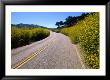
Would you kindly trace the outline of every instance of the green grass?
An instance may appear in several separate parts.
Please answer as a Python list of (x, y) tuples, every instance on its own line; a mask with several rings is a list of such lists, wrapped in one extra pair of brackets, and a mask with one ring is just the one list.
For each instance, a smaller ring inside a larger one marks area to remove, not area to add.
[(47, 37), (47, 35), (48, 37), (50, 33), (48, 29), (40, 28), (31, 28), (33, 29), (25, 28), (18, 28), (12, 27), (11, 30), (11, 48), (15, 48), (21, 46), (32, 43), (32, 42), (41, 40)]
[(57, 33), (61, 32), (60, 31), (59, 29), (54, 29), (53, 31)]
[(95, 69), (99, 68), (99, 13), (90, 13), (84, 20), (78, 21), (79, 22), (75, 25), (71, 27), (67, 28), (63, 28), (61, 31), (61, 33), (65, 34), (65, 35), (69, 36), (72, 42), (72, 43), (77, 44), (79, 44), (84, 51), (84, 54), (87, 55), (83, 57), (85, 57), (86, 65), (87, 63), (90, 68), (95, 68)]

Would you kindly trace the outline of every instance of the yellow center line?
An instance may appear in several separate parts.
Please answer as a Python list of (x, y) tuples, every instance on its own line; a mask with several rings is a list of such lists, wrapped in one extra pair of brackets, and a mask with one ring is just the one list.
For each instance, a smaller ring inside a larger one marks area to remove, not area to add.
[(27, 57), (16, 64), (15, 65), (13, 68), (14, 69), (18, 69), (26, 63), (28, 62), (35, 57), (44, 50), (48, 47), (50, 47), (48, 46), (53, 44), (50, 44), (55, 42), (55, 40), (49, 44), (45, 45), (39, 49), (38, 50)]

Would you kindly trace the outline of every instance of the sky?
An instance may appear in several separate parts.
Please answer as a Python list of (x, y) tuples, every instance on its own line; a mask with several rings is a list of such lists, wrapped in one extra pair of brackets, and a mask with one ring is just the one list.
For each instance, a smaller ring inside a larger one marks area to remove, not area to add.
[(84, 12), (12, 12), (11, 15), (11, 24), (17, 24), (21, 23), (28, 24), (35, 24), (46, 27), (51, 28), (57, 28), (57, 26), (55, 24), (56, 22), (61, 21), (65, 21), (65, 19), (69, 16), (79, 16)]

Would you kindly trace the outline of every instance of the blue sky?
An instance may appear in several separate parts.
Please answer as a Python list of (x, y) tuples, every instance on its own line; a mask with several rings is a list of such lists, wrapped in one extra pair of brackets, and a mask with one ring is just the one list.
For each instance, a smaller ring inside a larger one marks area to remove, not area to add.
[(14, 24), (24, 23), (25, 24), (36, 24), (50, 28), (55, 28), (58, 27), (54, 24), (58, 21), (65, 21), (65, 19), (69, 16), (78, 16), (82, 14), (82, 12), (12, 12), (11, 15), (11, 23)]

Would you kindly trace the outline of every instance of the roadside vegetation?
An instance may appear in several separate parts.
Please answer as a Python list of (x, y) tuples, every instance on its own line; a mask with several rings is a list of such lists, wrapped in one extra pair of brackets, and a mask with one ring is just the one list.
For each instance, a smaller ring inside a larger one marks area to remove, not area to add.
[(61, 32), (60, 31), (59, 29), (55, 28), (53, 31), (57, 33)]
[[(58, 29), (60, 28), (61, 29), (61, 33), (65, 34), (67, 37), (68, 35), (72, 42), (73, 43), (80, 46), (80, 47), (83, 52), (84, 57), (85, 61), (84, 61), (87, 66), (88, 64), (89, 68), (98, 69), (99, 67), (99, 13), (97, 12), (92, 12), (94, 13), (90, 13), (84, 14), (79, 17), (68, 17), (65, 22), (63, 22), (64, 23), (62, 27), (62, 22), (60, 21), (59, 23), (61, 22), (61, 27), (60, 24), (59, 25), (57, 21)], [(70, 20), (70, 24), (69, 22)], [(72, 19), (73, 18), (75, 19)]]
[(47, 37), (48, 35), (49, 37), (50, 31), (48, 29), (40, 28), (22, 28), (12, 27), (11, 30), (11, 48), (15, 48), (21, 46), (29, 44), (33, 42), (41, 40)]

